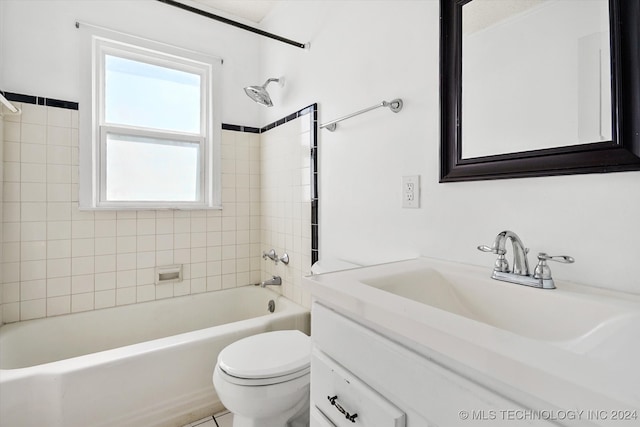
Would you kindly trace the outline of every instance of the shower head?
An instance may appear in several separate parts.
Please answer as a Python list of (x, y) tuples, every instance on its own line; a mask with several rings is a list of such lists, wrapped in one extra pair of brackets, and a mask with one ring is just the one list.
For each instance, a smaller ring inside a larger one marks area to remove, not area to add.
[(245, 93), (252, 99), (256, 102), (262, 105), (269, 107), (273, 106), (273, 104), (269, 94), (266, 89), (267, 85), (272, 82), (277, 82), (281, 87), (284, 86), (284, 77), (278, 78), (270, 78), (261, 86), (248, 86), (244, 88)]

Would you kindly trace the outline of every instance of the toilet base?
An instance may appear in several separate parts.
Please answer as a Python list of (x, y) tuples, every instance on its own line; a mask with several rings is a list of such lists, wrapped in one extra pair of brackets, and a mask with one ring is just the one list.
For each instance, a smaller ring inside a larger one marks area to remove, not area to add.
[(234, 413), (233, 422), (233, 427), (309, 427), (310, 423), (310, 415), (309, 411), (310, 399), (307, 397), (292, 408), (281, 414), (266, 418), (248, 418), (238, 414)]

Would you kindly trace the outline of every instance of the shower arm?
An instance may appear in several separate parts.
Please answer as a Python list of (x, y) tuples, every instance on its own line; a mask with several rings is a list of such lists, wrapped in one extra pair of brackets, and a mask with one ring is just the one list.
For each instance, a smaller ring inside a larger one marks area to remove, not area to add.
[(262, 86), (263, 88), (267, 88), (265, 87), (272, 82), (279, 82), (280, 80), (280, 78), (269, 78)]
[(391, 101), (383, 101), (380, 103), (345, 116), (334, 120), (324, 124), (319, 127), (321, 128), (325, 128), (332, 132), (336, 130), (337, 126), (337, 123), (351, 118), (375, 109), (382, 107), (389, 107), (392, 112), (397, 113), (402, 110), (403, 106), (403, 100), (398, 98)]

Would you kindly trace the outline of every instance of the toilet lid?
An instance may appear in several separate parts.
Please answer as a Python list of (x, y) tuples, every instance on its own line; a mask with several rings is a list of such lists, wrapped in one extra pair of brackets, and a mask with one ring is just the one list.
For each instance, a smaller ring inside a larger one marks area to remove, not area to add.
[(287, 330), (263, 333), (244, 338), (231, 344), (222, 350), (218, 357), (218, 364), (222, 371), (229, 375), (239, 378), (252, 379), (271, 378), (284, 376), (308, 368), (310, 361), (311, 343), (308, 336), (298, 330)]

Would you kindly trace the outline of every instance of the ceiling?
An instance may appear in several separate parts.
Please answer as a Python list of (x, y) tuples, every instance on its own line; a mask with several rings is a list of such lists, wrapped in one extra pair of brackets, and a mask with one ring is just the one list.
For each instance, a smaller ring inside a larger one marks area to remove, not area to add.
[(281, 0), (194, 0), (195, 2), (220, 11), (257, 23), (261, 22), (262, 20)]

